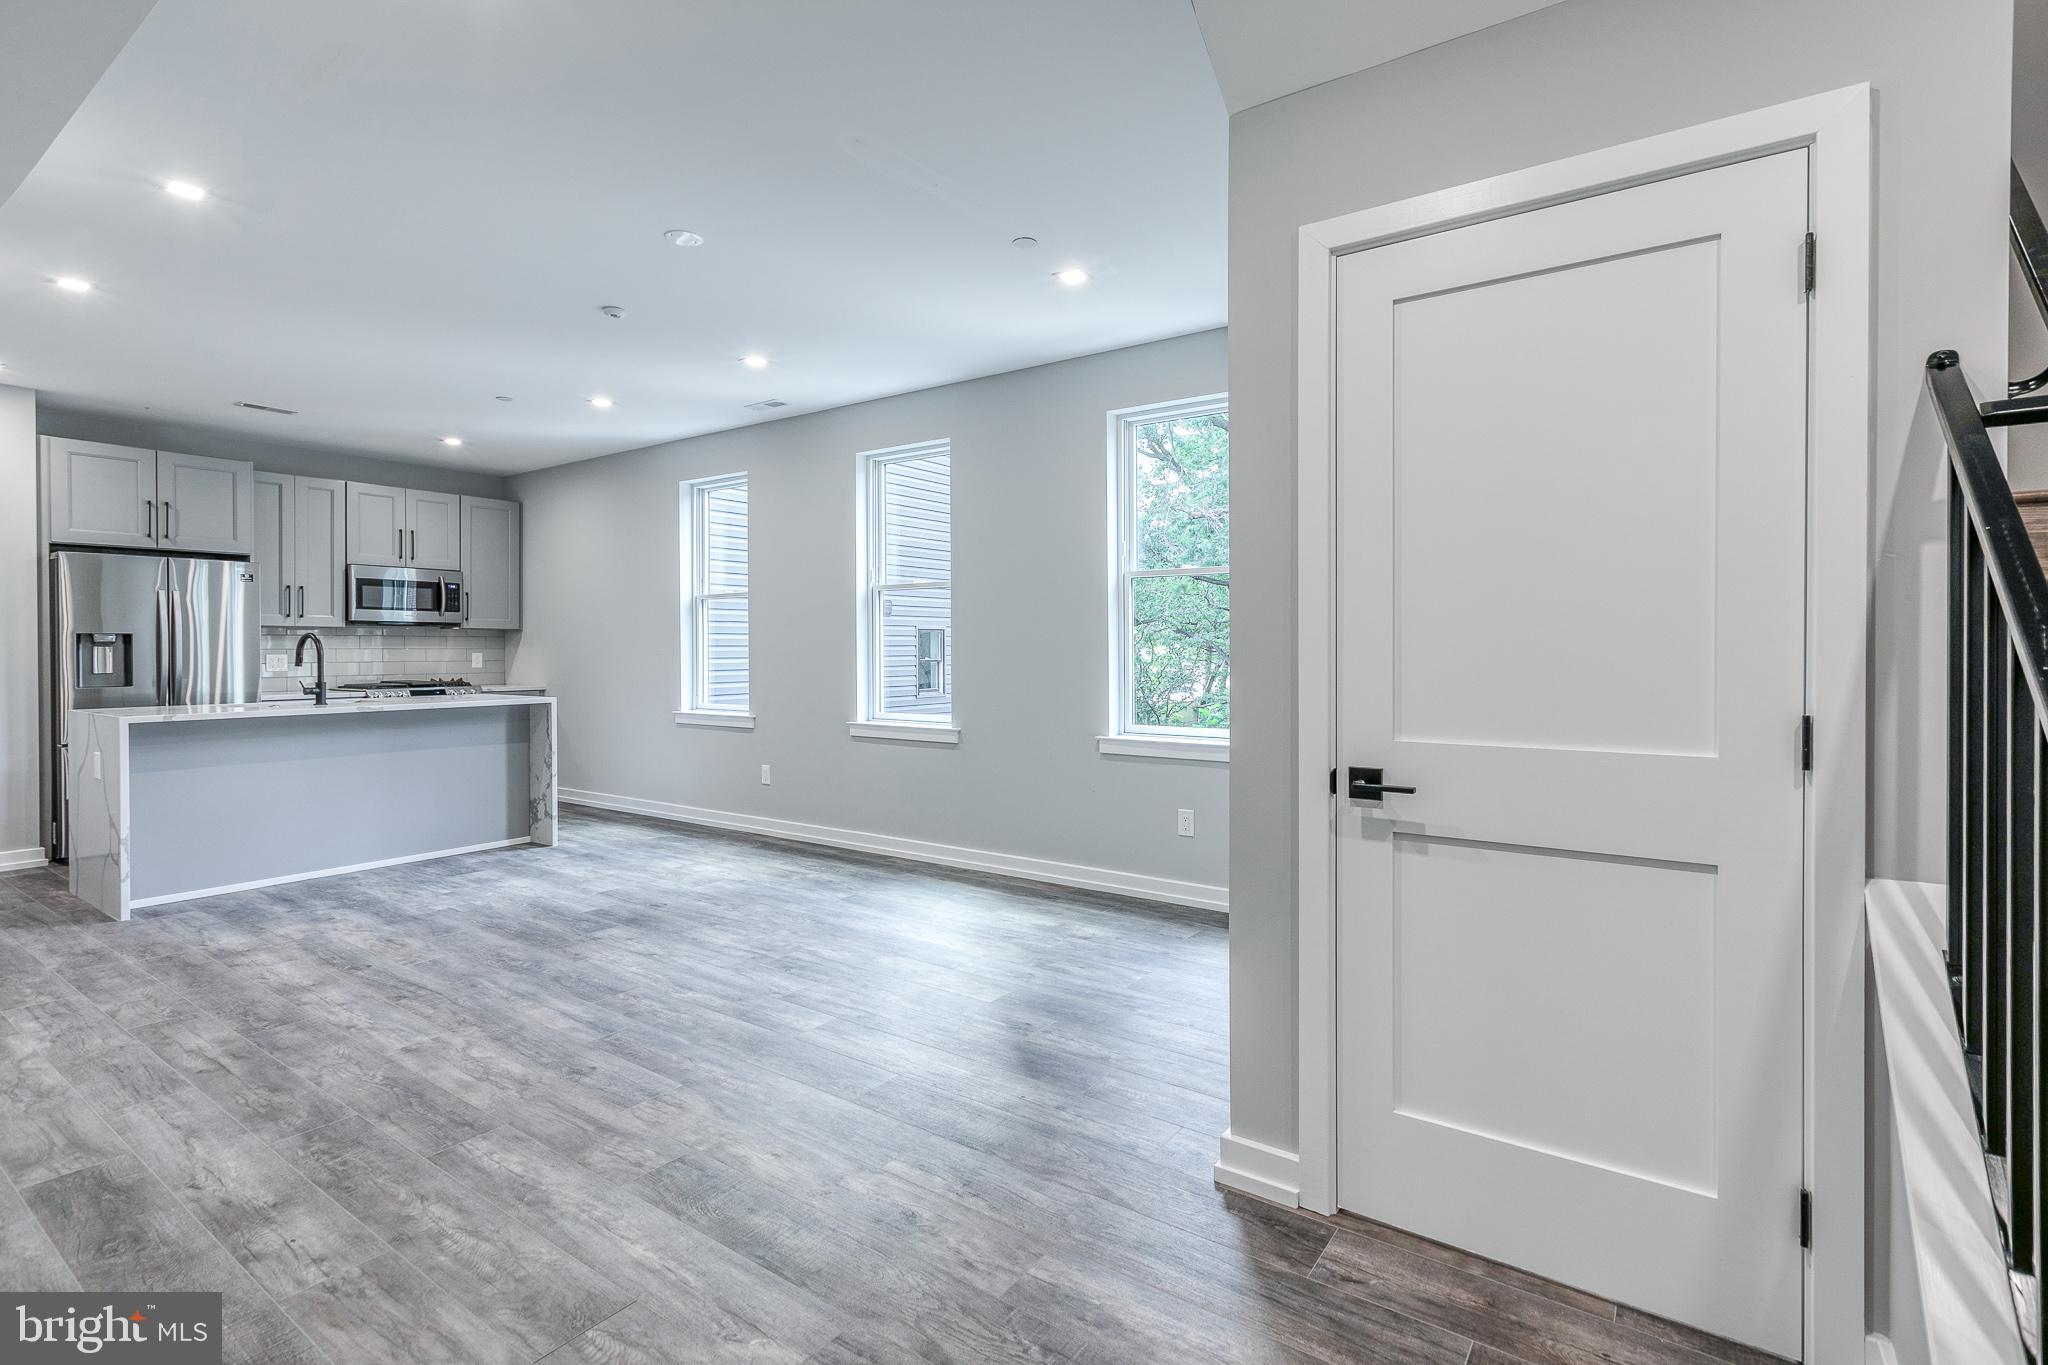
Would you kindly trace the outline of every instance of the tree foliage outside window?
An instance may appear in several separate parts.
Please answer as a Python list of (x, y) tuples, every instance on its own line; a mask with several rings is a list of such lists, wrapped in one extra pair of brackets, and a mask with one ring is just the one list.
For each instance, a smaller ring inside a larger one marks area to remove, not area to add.
[(1229, 723), (1229, 418), (1223, 400), (1204, 401), (1126, 415), (1120, 422), (1121, 515), (1119, 528), (1123, 690), (1121, 723), (1128, 731), (1168, 730), (1227, 735)]

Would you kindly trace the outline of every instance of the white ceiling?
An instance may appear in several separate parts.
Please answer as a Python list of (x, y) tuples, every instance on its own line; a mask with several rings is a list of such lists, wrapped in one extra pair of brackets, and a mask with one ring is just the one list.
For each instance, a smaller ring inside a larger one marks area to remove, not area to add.
[[(775, 396), (800, 412), (1216, 326), (1225, 322), (1225, 115), (1188, 0), (525, 0), (375, 0), (289, 5), (270, 0), (162, 0), (0, 214), (0, 359), (7, 377), (58, 402), (507, 473), (760, 420), (742, 405)], [(171, 176), (203, 183), (214, 197), (193, 205), (160, 192)], [(1096, 277), (1079, 291), (1053, 284), (1052, 271), (1078, 263)], [(703, 248), (672, 248), (661, 233), (681, 226), (705, 235)], [(294, 418), (244, 412), (236, 399), (300, 409)], [(56, 291), (57, 274), (93, 279), (89, 296)], [(749, 350), (773, 358), (761, 373), (736, 363)], [(608, 413), (584, 401), (601, 392), (618, 400)]]
[(147, 14), (155, 0), (98, 0), (84, 5), (71, 0), (9, 0), (0, 11), (6, 41), (0, 45), (0, 187), (0, 202), (4, 202), (36, 163)]
[(1233, 113), (1556, 4), (1557, 0), (1193, 0), (1228, 109)]

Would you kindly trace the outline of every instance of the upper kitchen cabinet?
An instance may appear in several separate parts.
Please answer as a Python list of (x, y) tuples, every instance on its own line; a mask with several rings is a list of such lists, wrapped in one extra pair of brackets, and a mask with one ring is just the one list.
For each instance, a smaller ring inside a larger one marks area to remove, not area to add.
[(520, 506), (517, 502), (466, 496), (460, 499), (461, 567), (468, 596), (466, 626), (475, 629), (520, 629), (521, 549)]
[(45, 504), (49, 542), (59, 544), (161, 549), (176, 552), (248, 555), (255, 553), (255, 485), (253, 464), (44, 436)]
[(296, 566), (295, 478), (259, 471), (255, 476), (256, 512), (256, 544), (253, 558), (257, 576), (257, 597), (261, 626), (285, 628), (292, 624), (293, 582)]
[(406, 563), (414, 567), (453, 570), (464, 567), (461, 501), (457, 495), (408, 489), (405, 494), (406, 516)]
[(262, 626), (282, 628), (338, 627), (345, 624), (345, 562), (346, 485), (340, 480), (257, 473), (257, 529), (255, 559)]
[(351, 563), (388, 566), (406, 565), (405, 541), (407, 489), (349, 481), (346, 485), (347, 560)]
[(457, 495), (362, 483), (347, 482), (347, 561), (359, 564), (457, 570), (462, 565), (460, 501)]
[(156, 545), (156, 452), (104, 444), (43, 436), (48, 539), (53, 543), (150, 548)]
[(340, 480), (301, 476), (296, 479), (295, 522), (296, 575), (292, 625), (306, 627), (339, 627), (346, 624), (346, 484)]
[(248, 462), (157, 451), (156, 475), (157, 497), (162, 506), (157, 543), (170, 552), (230, 554), (253, 554), (255, 547), (254, 465)]

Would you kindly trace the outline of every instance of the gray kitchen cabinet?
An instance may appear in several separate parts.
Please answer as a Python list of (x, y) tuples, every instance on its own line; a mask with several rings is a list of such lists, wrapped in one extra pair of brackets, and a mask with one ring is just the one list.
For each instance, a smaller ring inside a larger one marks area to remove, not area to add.
[(257, 473), (257, 547), (255, 557), (262, 625), (284, 628), (312, 628), (345, 625), (345, 558), (346, 485), (340, 480)]
[(259, 471), (254, 475), (256, 543), (253, 560), (256, 571), (260, 626), (283, 628), (291, 626), (296, 563), (296, 478)]
[(453, 494), (407, 489), (405, 496), (406, 533), (406, 563), (414, 567), (454, 570), (463, 566), (460, 498)]
[(351, 563), (453, 570), (461, 567), (459, 496), (450, 494), (354, 482), (346, 483), (347, 561)]
[(405, 543), (407, 489), (349, 481), (346, 486), (347, 562), (370, 565), (397, 566), (406, 564)]
[(255, 548), (254, 465), (249, 462), (161, 451), (156, 453), (156, 494), (160, 507), (156, 543), (166, 550), (185, 553), (252, 554)]
[(254, 467), (250, 463), (44, 436), (45, 511), (49, 542), (56, 544), (109, 546), (227, 554), (253, 554), (256, 548)]
[(347, 486), (344, 481), (303, 476), (296, 479), (295, 540), (297, 571), (293, 604), (293, 624), (304, 627), (338, 627), (346, 624), (346, 528)]
[(155, 546), (156, 490), (156, 452), (146, 450), (46, 436), (41, 439), (45, 464), (45, 505), (50, 543), (148, 548)]
[(467, 596), (466, 626), (475, 629), (520, 629), (521, 595), (520, 503), (465, 495), (460, 500), (461, 567)]

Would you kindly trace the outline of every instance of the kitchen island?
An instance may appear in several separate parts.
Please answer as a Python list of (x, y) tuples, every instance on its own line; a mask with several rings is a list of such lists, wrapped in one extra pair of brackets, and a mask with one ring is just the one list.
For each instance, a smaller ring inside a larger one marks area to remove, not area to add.
[(135, 908), (517, 844), (554, 845), (556, 828), (555, 710), (552, 696), (483, 694), (371, 700), (277, 701), (226, 705), (117, 708), (75, 712), (69, 763), (70, 890), (111, 918), (126, 920)]

